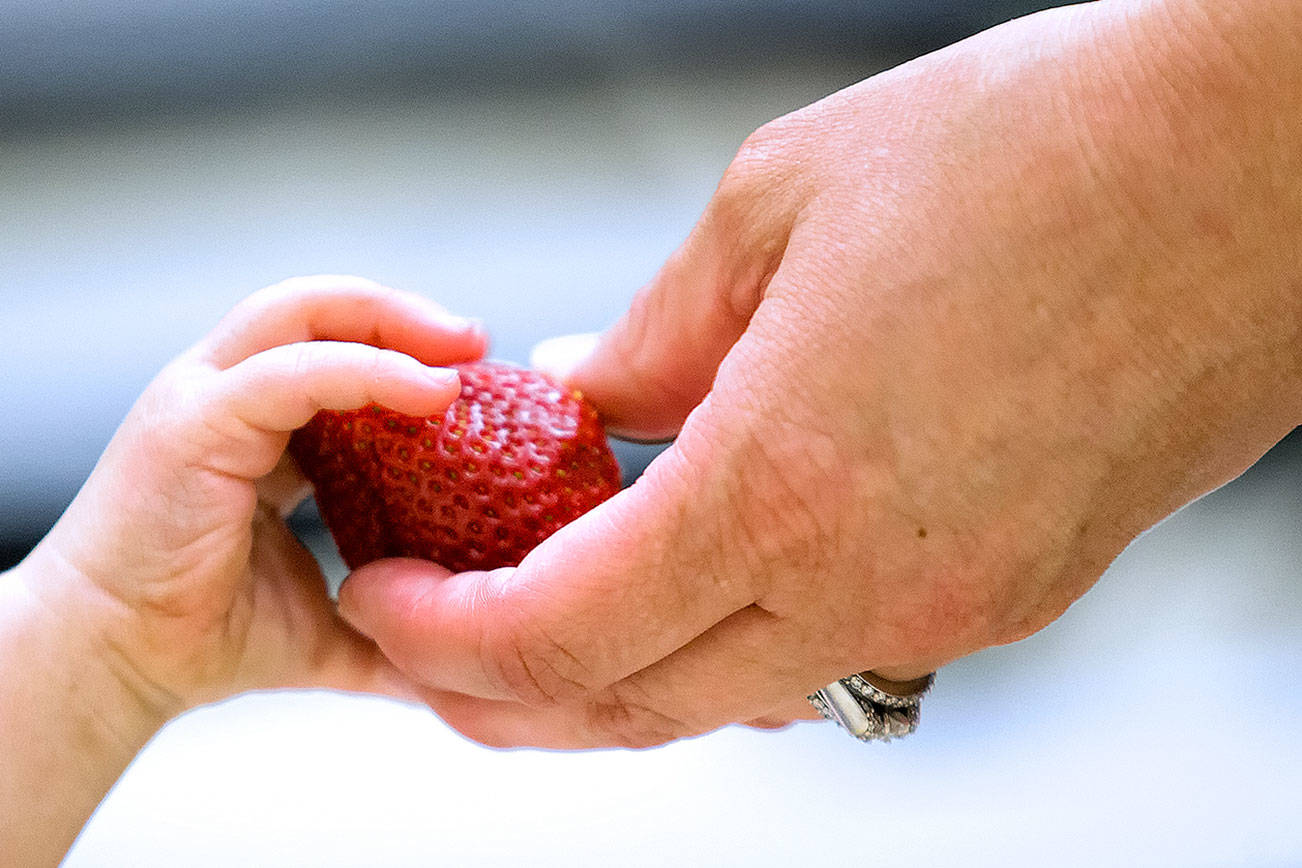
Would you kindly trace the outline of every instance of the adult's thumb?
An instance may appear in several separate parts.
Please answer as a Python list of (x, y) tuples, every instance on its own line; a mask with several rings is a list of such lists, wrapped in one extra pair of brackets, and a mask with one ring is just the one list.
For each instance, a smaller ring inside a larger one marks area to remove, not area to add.
[(629, 438), (655, 440), (675, 436), (684, 420), (710, 390), (720, 362), (745, 331), (761, 299), (765, 285), (781, 259), (787, 227), (772, 219), (756, 219), (754, 203), (729, 188), (726, 180), (685, 242), (636, 296), (627, 312), (604, 334), (558, 337), (539, 344), (533, 355), (533, 365), (554, 374), (581, 391), (598, 408), (612, 433)]

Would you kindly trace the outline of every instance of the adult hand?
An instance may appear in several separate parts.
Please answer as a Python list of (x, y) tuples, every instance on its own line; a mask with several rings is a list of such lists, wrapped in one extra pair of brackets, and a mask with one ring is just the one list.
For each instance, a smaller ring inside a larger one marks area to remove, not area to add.
[(441, 413), (460, 392), (456, 371), (438, 366), (479, 357), (484, 350), (484, 336), (474, 324), (448, 315), (435, 305), (356, 278), (325, 277), (293, 280), (255, 294), (238, 306), (207, 338), (166, 367), (131, 410), (81, 492), (49, 535), (22, 564), (0, 578), (0, 658), (13, 662), (0, 681), (0, 753), (7, 761), (0, 780), (0, 850), (25, 865), (55, 864), (121, 770), (160, 726), (183, 710), (251, 689), (321, 687), (411, 697), (411, 689), (375, 647), (340, 621), (317, 564), (286, 527), (282, 517), (307, 494), (305, 482), (283, 455), (290, 433), (322, 408), (353, 409), (374, 401), (411, 414)]
[(1168, 2), (1089, 4), (1025, 18), (850, 88), (761, 128), (741, 149), (692, 235), (585, 360), (564, 362), (556, 344), (541, 355), (595, 402), (616, 431), (637, 438), (678, 438), (634, 486), (549, 539), (516, 569), (455, 575), (416, 561), (382, 561), (355, 572), (342, 589), (341, 612), (426, 690), (425, 699), (456, 728), (490, 745), (647, 746), (740, 720), (776, 724), (808, 712), (803, 696), (847, 673), (870, 669), (904, 680), (978, 649), (1028, 636), (1064, 612), (1133, 537), (1183, 504), (1238, 474), (1302, 419), (1302, 147), (1300, 9), (1292, 2)]

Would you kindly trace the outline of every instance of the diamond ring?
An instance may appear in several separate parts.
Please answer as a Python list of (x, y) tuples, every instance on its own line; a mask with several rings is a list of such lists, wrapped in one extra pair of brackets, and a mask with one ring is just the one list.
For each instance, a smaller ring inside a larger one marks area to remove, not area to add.
[(934, 672), (910, 682), (891, 682), (871, 672), (863, 672), (840, 679), (808, 697), (813, 706), (826, 718), (839, 724), (855, 737), (863, 741), (886, 741), (908, 735), (917, 729), (921, 699), (934, 682)]

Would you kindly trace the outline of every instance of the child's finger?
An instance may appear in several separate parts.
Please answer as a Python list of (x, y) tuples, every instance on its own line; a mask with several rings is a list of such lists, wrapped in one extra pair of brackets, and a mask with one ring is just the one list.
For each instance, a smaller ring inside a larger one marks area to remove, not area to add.
[(217, 378), (225, 395), (225, 410), (256, 429), (272, 432), (288, 432), (305, 425), (319, 409), (348, 410), (375, 403), (408, 415), (426, 415), (445, 410), (460, 393), (459, 377), (454, 369), (428, 366), (403, 353), (358, 343), (315, 341), (274, 347), (259, 353), (230, 368)]
[(285, 434), (306, 424), (320, 409), (349, 410), (375, 403), (409, 415), (423, 416), (444, 412), (460, 393), (460, 380), (455, 370), (428, 366), (405, 354), (358, 343), (315, 341), (273, 347), (250, 357), (213, 377), (215, 391), (204, 432), (238, 432), (233, 436), (219, 436), (217, 443), (207, 444), (209, 461), (226, 472), (249, 480), (261, 477), (273, 470), (284, 448)]
[(485, 352), (485, 336), (477, 323), (453, 315), (437, 304), (417, 295), (401, 292), (359, 277), (325, 275), (291, 279), (255, 292), (237, 305), (200, 345), (200, 351), (215, 366), (224, 369), (272, 347), (315, 340), (356, 342), (397, 350), (428, 364), (446, 364), (478, 358)]
[(353, 632), (341, 622), (337, 627), (339, 634), (332, 652), (319, 661), (319, 668), (302, 680), (282, 685), (289, 688), (310, 689), (323, 689), (388, 697), (413, 704), (422, 702), (422, 691), (394, 667), (373, 643)]

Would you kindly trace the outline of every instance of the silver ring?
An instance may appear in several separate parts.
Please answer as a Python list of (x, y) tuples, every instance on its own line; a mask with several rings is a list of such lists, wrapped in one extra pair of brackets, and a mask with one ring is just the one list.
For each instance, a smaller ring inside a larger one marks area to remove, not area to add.
[[(837, 723), (861, 741), (886, 741), (908, 735), (916, 730), (919, 719), (921, 699), (933, 684), (935, 674), (931, 673), (919, 680), (921, 685), (906, 692), (893, 692), (875, 684), (870, 678), (894, 688), (895, 684), (865, 671), (843, 678), (807, 697), (822, 716)], [(906, 682), (899, 687), (912, 687), (916, 682)]]

